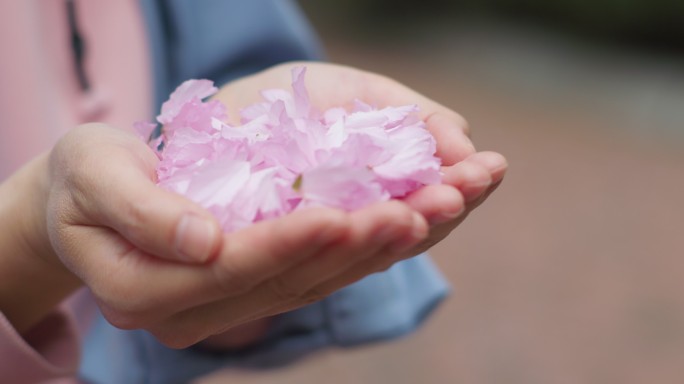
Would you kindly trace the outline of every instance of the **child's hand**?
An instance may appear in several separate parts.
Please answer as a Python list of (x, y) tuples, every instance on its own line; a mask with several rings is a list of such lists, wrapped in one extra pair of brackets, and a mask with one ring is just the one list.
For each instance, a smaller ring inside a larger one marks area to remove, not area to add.
[[(466, 214), (484, 200), (502, 178), (506, 165), (505, 160), (496, 153), (476, 153), (468, 138), (464, 121), (457, 114), (386, 78), (343, 67), (310, 63), (308, 80), (312, 103), (320, 108), (349, 104), (355, 98), (380, 106), (418, 103), (423, 117), (438, 143), (438, 154), (444, 162), (445, 185), (430, 186), (416, 192), (401, 202), (395, 201), (378, 204), (350, 213), (324, 208), (303, 210), (276, 220), (266, 221), (227, 235), (220, 234), (217, 224), (205, 210), (184, 198), (164, 191), (154, 185), (157, 158), (148, 147), (131, 135), (98, 124), (78, 127), (63, 139), (51, 154), (48, 181), (47, 204), (37, 204), (48, 216), (37, 220), (35, 238), (47, 233), (60, 261), (93, 292), (106, 318), (119, 328), (147, 328), (169, 347), (184, 347), (238, 325), (293, 309), (317, 300), (357, 280), (428, 248), (442, 239), (463, 220)], [(230, 106), (243, 106), (255, 101), (261, 88), (288, 87), (291, 65), (284, 65), (230, 84), (217, 97)]]
[[(359, 267), (371, 260), (402, 253), (424, 240), (428, 231), (427, 223), (405, 203), (395, 201), (379, 204), (351, 213), (330, 209), (306, 209), (276, 220), (266, 221), (227, 235), (220, 234), (217, 225), (206, 211), (180, 196), (161, 190), (154, 183), (156, 157), (147, 146), (131, 135), (105, 126), (93, 124), (77, 128), (61, 140), (50, 156), (49, 193), (47, 208), (47, 232), (58, 257), (93, 293), (106, 318), (114, 325), (126, 329), (141, 328), (149, 330), (168, 346), (185, 347), (212, 335), (246, 322), (290, 310), (320, 299), (344, 285), (339, 283), (356, 276)], [(194, 219), (184, 221), (188, 214)]]
[[(372, 259), (358, 268), (358, 273), (349, 275), (357, 279), (364, 277), (372, 270), (384, 270), (402, 258), (414, 256), (428, 249), (442, 240), (496, 189), (502, 180), (507, 168), (507, 162), (503, 156), (494, 152), (477, 152), (469, 138), (469, 128), (466, 121), (457, 113), (386, 77), (348, 67), (322, 63), (286, 63), (226, 85), (215, 97), (229, 107), (229, 117), (235, 124), (240, 108), (260, 100), (258, 91), (262, 89), (279, 88), (288, 89), (291, 81), (291, 68), (295, 66), (306, 66), (308, 89), (312, 105), (322, 110), (332, 107), (343, 106), (352, 107), (355, 98), (377, 107), (417, 104), (420, 108), (420, 115), (437, 141), (437, 155), (442, 159), (444, 176), (443, 181), (444, 185), (428, 186), (407, 197), (404, 202), (425, 217), (430, 224), (430, 233), (423, 242), (401, 255), (389, 255), (385, 258)], [(345, 285), (354, 280), (346, 280)]]

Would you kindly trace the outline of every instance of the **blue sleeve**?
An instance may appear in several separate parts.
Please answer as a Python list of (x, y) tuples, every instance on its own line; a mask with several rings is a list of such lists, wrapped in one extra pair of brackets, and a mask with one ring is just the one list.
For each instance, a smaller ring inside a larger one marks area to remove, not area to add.
[(125, 331), (114, 328), (100, 316), (85, 339), (81, 372), (81, 377), (89, 382), (107, 384), (135, 382), (155, 384), (185, 383), (194, 378), (224, 367), (264, 368), (277, 366), (288, 363), (326, 347), (349, 347), (375, 341), (392, 339), (408, 334), (420, 325), (423, 321), (448, 293), (448, 287), (443, 278), (426, 255), (422, 255), (397, 264), (385, 272), (369, 276), (357, 283), (341, 290), (322, 301), (279, 316), (267, 337), (260, 343), (248, 349), (224, 353), (212, 353), (193, 348), (177, 350), (164, 347), (152, 336), (144, 331)]
[(156, 115), (162, 103), (177, 86), (184, 81), (193, 78), (211, 79), (219, 85), (240, 77), (262, 70), (282, 62), (297, 60), (321, 60), (324, 55), (320, 44), (312, 28), (299, 8), (291, 0), (205, 0), (199, 1), (177, 0), (140, 0), (148, 35), (148, 41), (151, 52), (155, 94), (155, 108), (151, 115)]
[[(414, 330), (448, 293), (448, 285), (426, 255), (399, 263), (386, 272), (372, 275), (318, 303), (278, 316), (269, 334), (260, 344), (237, 352), (216, 354), (193, 348), (174, 350), (159, 344), (154, 337), (143, 331), (125, 331), (114, 328), (100, 316), (84, 339), (83, 359), (80, 374), (86, 381), (96, 383), (184, 383), (193, 378), (227, 366), (261, 368), (285, 364), (322, 348), (334, 346), (345, 347), (403, 336)], [(209, 78), (220, 84), (285, 61), (318, 59), (323, 56), (318, 42), (303, 16), (293, 2), (285, 0), (139, 0), (147, 23), (152, 59), (157, 110), (160, 104), (179, 83), (190, 78)]]

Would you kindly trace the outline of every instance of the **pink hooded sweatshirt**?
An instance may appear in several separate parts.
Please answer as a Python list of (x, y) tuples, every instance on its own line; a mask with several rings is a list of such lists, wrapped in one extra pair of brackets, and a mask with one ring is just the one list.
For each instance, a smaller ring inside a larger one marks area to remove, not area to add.
[[(99, 121), (127, 129), (133, 121), (147, 119), (151, 110), (151, 81), (143, 19), (136, 0), (98, 1), (79, 1), (78, 24), (89, 43), (87, 59), (83, 64), (94, 87), (85, 92), (81, 89), (74, 66), (67, 10), (63, 1), (23, 0), (0, 2), (0, 19), (3, 26), (0, 42), (3, 54), (0, 65), (0, 181), (4, 179), (33, 157), (48, 150), (72, 127), (88, 121)], [(82, 299), (75, 298), (48, 316), (32, 330), (23, 335), (18, 334), (0, 311), (0, 382), (13, 384), (47, 382), (73, 383), (79, 360), (79, 330), (87, 325), (87, 313), (92, 304), (84, 294)]]

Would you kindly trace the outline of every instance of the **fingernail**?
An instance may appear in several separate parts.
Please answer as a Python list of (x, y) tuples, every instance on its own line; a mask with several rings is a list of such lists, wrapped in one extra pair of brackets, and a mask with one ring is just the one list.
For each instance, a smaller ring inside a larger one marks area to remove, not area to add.
[(177, 227), (175, 245), (179, 254), (185, 261), (194, 262), (204, 262), (210, 257), (217, 231), (215, 226), (211, 221), (192, 213), (189, 213), (184, 215)]
[(427, 231), (428, 231), (425, 218), (420, 214), (416, 212), (413, 212), (412, 223), (412, 236), (417, 240), (421, 240), (427, 236)]
[(461, 206), (461, 207), (458, 211), (454, 212), (443, 211), (430, 218), (429, 223), (431, 225), (443, 224), (443, 223), (451, 221), (461, 216), (465, 211), (465, 206)]
[(465, 152), (469, 154), (473, 154), (477, 152), (475, 147), (469, 136), (467, 136), (464, 132), (463, 136), (465, 137), (466, 149), (467, 151)]

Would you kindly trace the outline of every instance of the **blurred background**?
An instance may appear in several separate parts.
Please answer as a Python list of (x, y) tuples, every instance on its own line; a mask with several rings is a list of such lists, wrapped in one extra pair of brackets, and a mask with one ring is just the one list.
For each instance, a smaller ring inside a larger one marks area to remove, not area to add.
[(387, 74), (463, 114), (469, 120), (477, 147), (503, 152), (512, 166), (501, 188), (449, 238), (434, 250), (433, 256), (455, 288), (453, 294), (418, 333), (398, 341), (352, 350), (335, 350), (316, 355), (290, 367), (266, 372), (221, 372), (199, 381), (203, 383), (354, 383), (425, 384), (458, 383), (496, 384), (573, 383), (684, 383), (684, 186), (684, 0), (516, 0), (425, 0), (419, 1), (375, 0), (301, 1), (327, 48), (331, 60)]

